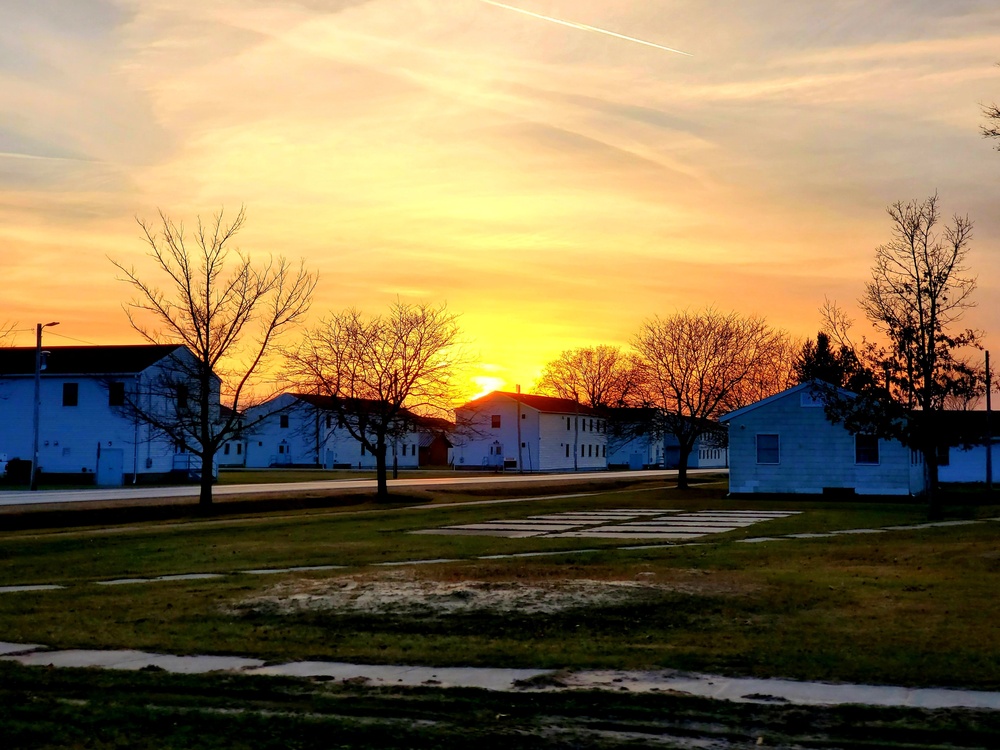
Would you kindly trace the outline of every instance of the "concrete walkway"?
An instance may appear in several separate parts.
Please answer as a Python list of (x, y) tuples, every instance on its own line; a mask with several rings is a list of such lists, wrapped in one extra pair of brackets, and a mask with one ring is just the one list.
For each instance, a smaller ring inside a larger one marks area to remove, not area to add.
[(550, 670), (353, 664), (338, 662), (307, 661), (265, 666), (264, 660), (243, 657), (198, 655), (188, 656), (165, 655), (129, 650), (48, 650), (39, 644), (0, 643), (0, 660), (14, 661), (27, 666), (80, 667), (126, 670), (152, 669), (181, 674), (195, 674), (222, 671), (253, 675), (272, 675), (302, 677), (323, 677), (380, 686), (421, 686), (478, 688), (497, 691), (593, 689), (638, 692), (670, 691), (727, 701), (805, 705), (834, 705), (853, 704), (931, 709), (966, 708), (1000, 710), (1000, 692), (807, 682), (778, 679), (735, 678), (670, 671), (589, 671), (559, 672)]

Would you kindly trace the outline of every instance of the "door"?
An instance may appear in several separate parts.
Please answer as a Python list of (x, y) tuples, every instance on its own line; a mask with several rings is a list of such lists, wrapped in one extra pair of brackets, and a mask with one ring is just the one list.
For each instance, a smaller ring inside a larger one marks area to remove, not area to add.
[(100, 452), (97, 465), (96, 482), (98, 486), (122, 486), (124, 482), (123, 468), (124, 462), (124, 450), (103, 448)]

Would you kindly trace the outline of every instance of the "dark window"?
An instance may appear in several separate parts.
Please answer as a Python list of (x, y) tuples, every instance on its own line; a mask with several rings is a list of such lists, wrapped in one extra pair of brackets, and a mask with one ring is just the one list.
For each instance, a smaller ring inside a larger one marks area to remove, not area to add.
[(109, 406), (125, 406), (125, 382), (111, 382), (109, 385)]
[(938, 446), (937, 452), (938, 462), (939, 466), (950, 466), (950, 447), (946, 445)]
[(521, 415), (521, 419), (523, 420), (526, 419), (526, 413), (522, 413)]
[(333, 424), (333, 419), (332, 415), (327, 415), (325, 421), (326, 428), (328, 429), (332, 428)]
[(230, 445), (231, 444), (228, 443), (224, 444), (224, 455), (229, 455), (230, 453)]
[(236, 446), (236, 454), (241, 456), (242, 452), (242, 444), (238, 443)]
[(366, 449), (364, 444), (361, 444), (361, 456), (365, 456), (366, 454)]
[(757, 464), (779, 464), (779, 435), (775, 434), (759, 434), (756, 436)]
[(280, 428), (289, 428), (289, 415), (285, 414), (281, 414), (283, 415), (279, 415), (279, 424)]
[(501, 427), (501, 415), (491, 415), (491, 428), (497, 429)]
[(407, 454), (407, 448), (406, 444), (403, 444), (402, 447), (402, 455), (404, 458)]
[(565, 447), (565, 453), (567, 458), (570, 457), (570, 445), (567, 443)]
[(568, 431), (572, 429), (572, 419), (568, 417), (567, 418), (567, 429)]
[(583, 445), (581, 445), (581, 457), (585, 457), (585, 446)]
[(856, 464), (876, 465), (879, 464), (879, 442), (877, 436), (859, 434), (855, 436)]
[(590, 419), (590, 431), (594, 432), (594, 420), (592, 419)]
[(588, 445), (587, 447), (588, 457), (592, 457), (593, 446), (592, 445)]
[(602, 457), (605, 457), (606, 459), (606, 445), (602, 446)]
[(79, 384), (74, 382), (72, 383), (64, 383), (63, 385), (62, 406), (78, 406), (79, 388)]
[(189, 387), (185, 384), (179, 384), (176, 386), (177, 402), (178, 408), (183, 408), (188, 406), (190, 395)]

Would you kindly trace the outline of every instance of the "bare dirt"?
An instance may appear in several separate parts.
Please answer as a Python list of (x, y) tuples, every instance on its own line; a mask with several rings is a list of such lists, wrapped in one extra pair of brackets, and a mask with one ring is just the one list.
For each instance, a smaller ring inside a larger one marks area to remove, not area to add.
[(624, 604), (653, 593), (670, 592), (734, 595), (747, 592), (731, 582), (715, 580), (699, 571), (681, 571), (671, 581), (657, 581), (652, 574), (641, 573), (628, 580), (569, 579), (532, 581), (436, 580), (411, 570), (391, 570), (325, 579), (295, 579), (276, 584), (260, 595), (244, 599), (230, 608), (235, 613), (257, 612), (272, 614), (293, 614), (308, 611), (333, 611), (356, 614), (405, 614), (442, 615), (460, 612), (550, 614), (573, 609)]

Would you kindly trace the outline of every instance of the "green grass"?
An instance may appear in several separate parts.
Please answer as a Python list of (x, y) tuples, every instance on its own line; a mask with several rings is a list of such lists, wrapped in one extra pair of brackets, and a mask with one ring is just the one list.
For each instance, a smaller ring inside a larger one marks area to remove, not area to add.
[[(128, 527), (0, 532), (0, 585), (62, 583), (65, 591), (0, 594), (0, 640), (40, 643), (56, 647), (133, 648), (171, 653), (220, 653), (258, 656), (269, 660), (324, 659), (362, 662), (572, 668), (685, 669), (739, 675), (1000, 689), (1000, 641), (995, 635), (1000, 609), (996, 592), (1000, 576), (997, 523), (739, 545), (739, 538), (917, 523), (925, 519), (922, 505), (796, 501), (785, 499), (730, 500), (718, 486), (681, 491), (648, 486), (607, 491), (595, 485), (584, 497), (540, 498), (527, 503), (488, 504), (492, 496), (467, 490), (424, 495), (422, 507), (359, 506), (135, 524)], [(288, 615), (233, 606), (284, 582), (334, 579), (346, 575), (386, 575), (379, 563), (442, 558), (457, 562), (408, 567), (408, 575), (437, 581), (538, 584), (572, 580), (645, 581), (661, 585), (613, 605), (593, 605), (551, 614), (479, 611), (439, 616), (412, 613), (369, 615), (339, 611), (307, 610)], [(622, 507), (704, 509), (753, 508), (802, 510), (802, 514), (701, 540), (707, 544), (626, 550), (624, 541), (415, 535), (409, 530), (570, 510)], [(222, 572), (223, 579), (98, 587), (96, 580), (196, 572)], [(344, 570), (259, 576), (234, 573), (240, 569), (342, 564)], [(484, 555), (541, 551), (566, 553), (555, 556), (483, 560)], [(954, 508), (958, 516), (997, 515), (994, 506)]]

